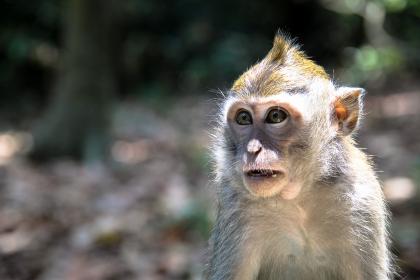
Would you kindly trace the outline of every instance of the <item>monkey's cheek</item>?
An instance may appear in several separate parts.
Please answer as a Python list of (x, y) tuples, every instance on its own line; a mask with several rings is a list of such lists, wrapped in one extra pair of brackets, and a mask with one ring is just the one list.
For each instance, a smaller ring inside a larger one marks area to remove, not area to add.
[(278, 180), (270, 178), (244, 178), (244, 184), (245, 186), (251, 194), (256, 196), (259, 197), (271, 197), (276, 195), (280, 193), (285, 186), (287, 182), (288, 181), (282, 180)]
[(302, 188), (302, 184), (295, 182), (290, 182), (281, 190), (280, 195), (283, 199), (287, 200), (291, 200), (297, 197), (299, 194)]

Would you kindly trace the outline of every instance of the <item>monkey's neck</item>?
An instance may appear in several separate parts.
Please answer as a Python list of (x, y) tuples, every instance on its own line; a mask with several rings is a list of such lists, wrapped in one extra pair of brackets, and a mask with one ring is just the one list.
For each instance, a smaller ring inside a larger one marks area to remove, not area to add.
[(308, 211), (312, 211), (311, 209), (316, 207), (322, 203), (325, 209), (330, 209), (329, 205), (334, 205), (343, 199), (351, 186), (354, 178), (347, 177), (345, 173), (340, 173), (339, 176), (332, 176), (327, 179), (322, 177), (321, 180), (307, 180), (302, 182), (303, 185), (299, 194), (293, 199), (285, 199), (279, 194), (266, 198), (256, 197), (248, 193), (244, 185), (224, 185), (220, 194), (220, 206), (234, 215), (234, 212), (238, 211), (238, 213), (245, 209), (257, 215), (265, 215), (267, 211), (271, 215), (270, 211), (274, 211), (273, 213), (281, 214), (283, 212), (293, 211), (301, 213)]

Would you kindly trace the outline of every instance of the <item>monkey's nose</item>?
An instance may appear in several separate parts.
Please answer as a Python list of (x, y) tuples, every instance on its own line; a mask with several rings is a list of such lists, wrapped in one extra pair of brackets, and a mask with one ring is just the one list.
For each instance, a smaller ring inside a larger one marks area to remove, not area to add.
[(251, 154), (257, 154), (261, 151), (262, 147), (262, 145), (260, 141), (256, 139), (251, 139), (253, 140), (250, 140), (247, 146), (247, 151)]

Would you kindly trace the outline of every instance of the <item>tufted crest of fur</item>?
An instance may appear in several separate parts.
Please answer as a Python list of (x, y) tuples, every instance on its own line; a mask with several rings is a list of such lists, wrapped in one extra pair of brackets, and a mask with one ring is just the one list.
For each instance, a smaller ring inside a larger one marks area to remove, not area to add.
[(235, 94), (248, 96), (251, 95), (258, 95), (267, 96), (277, 94), (285, 91), (299, 93), (306, 92), (307, 88), (311, 84), (311, 80), (315, 78), (325, 79), (329, 79), (328, 75), (322, 67), (316, 64), (305, 55), (290, 39), (278, 34), (274, 40), (273, 47), (262, 61), (252, 67), (237, 79), (233, 85), (232, 90)]
[[(380, 185), (366, 155), (356, 147), (352, 134), (359, 122), (362, 108), (361, 101), (362, 90), (336, 87), (322, 68), (310, 60), (288, 39), (278, 35), (274, 39), (273, 47), (263, 60), (249, 69), (236, 81), (223, 101), (219, 122), (214, 133), (213, 151), (218, 197), (218, 212), (217, 219), (210, 241), (210, 254), (206, 275), (208, 280), (260, 280), (281, 279), (285, 280), (304, 279), (383, 280), (392, 278), (387, 232), (387, 212)], [(302, 116), (302, 124), (285, 151), (279, 151), (287, 165), (291, 178), (302, 185), (301, 193), (294, 199), (286, 200), (278, 196), (263, 198), (250, 195), (242, 181), (240, 143), (236, 143), (227, 123), (227, 111), (238, 100), (255, 104), (269, 100), (287, 103), (299, 110)]]

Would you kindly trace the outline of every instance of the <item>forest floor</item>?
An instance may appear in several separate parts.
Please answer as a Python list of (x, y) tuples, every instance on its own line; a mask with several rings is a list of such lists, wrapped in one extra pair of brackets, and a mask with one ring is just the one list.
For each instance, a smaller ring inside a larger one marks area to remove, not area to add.
[[(0, 135), (0, 280), (56, 280), (140, 279), (145, 280), (174, 279), (201, 279), (207, 239), (215, 216), (215, 195), (211, 183), (211, 166), (207, 150), (210, 141), (209, 130), (216, 108), (215, 102), (201, 97), (181, 99), (163, 112), (157, 106), (147, 106), (131, 100), (120, 104), (113, 117), (112, 164), (82, 163), (64, 159), (44, 164), (35, 164), (27, 160), (21, 152), (30, 148), (30, 136), (11, 130)], [(367, 115), (358, 137), (359, 147), (364, 147), (375, 163), (393, 214), (391, 230), (393, 238), (393, 250), (398, 257), (404, 279), (420, 279), (420, 198), (419, 194), (420, 174), (420, 94), (407, 92), (380, 98), (367, 98)], [(16, 152), (4, 150), (13, 146)]]

